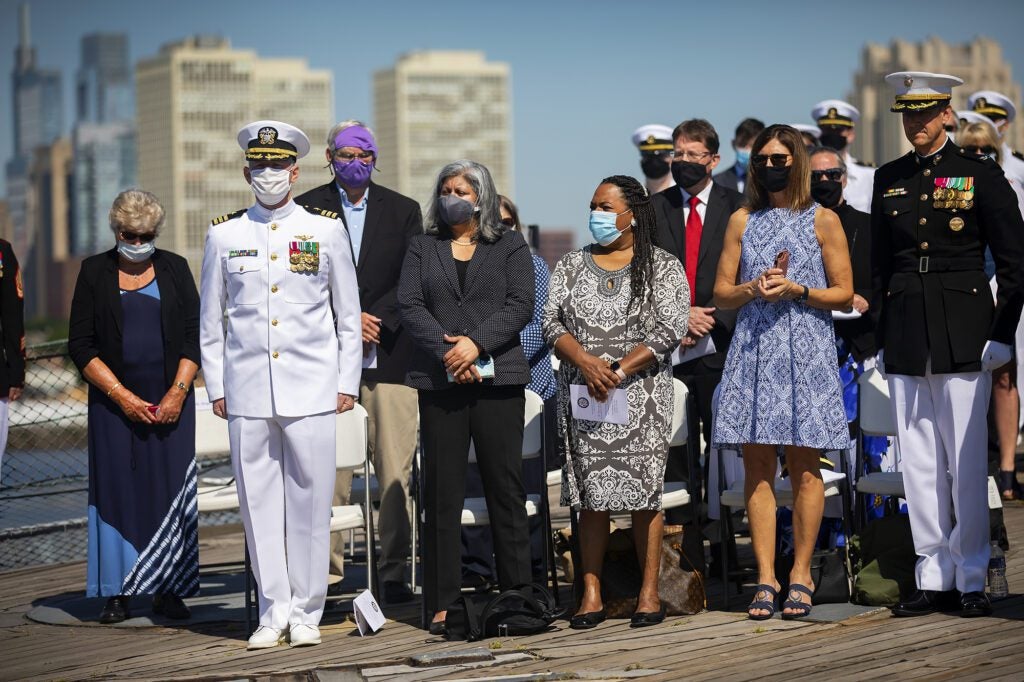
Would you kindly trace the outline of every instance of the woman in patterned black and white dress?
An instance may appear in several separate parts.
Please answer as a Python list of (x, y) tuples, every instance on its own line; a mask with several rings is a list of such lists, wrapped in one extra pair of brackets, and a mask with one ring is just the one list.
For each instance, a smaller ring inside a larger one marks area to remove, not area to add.
[[(680, 260), (653, 245), (655, 217), (644, 187), (630, 176), (613, 176), (602, 181), (592, 199), (590, 229), (598, 243), (567, 253), (555, 267), (543, 316), (544, 337), (562, 361), (558, 384), (560, 445), (564, 450), (562, 502), (580, 510), (580, 539), (584, 592), (577, 614), (571, 619), (571, 627), (584, 630), (605, 620), (600, 591), (600, 572), (608, 539), (609, 511), (631, 511), (637, 551), (645, 575), (632, 625), (639, 626), (660, 622), (664, 616), (657, 590), (663, 521), (660, 513), (673, 405), (673, 388), (670, 354), (687, 331), (690, 293)], [(628, 416), (625, 424), (574, 419), (570, 402), (570, 385), (586, 386), (589, 399), (606, 401), (613, 388), (627, 392)]]

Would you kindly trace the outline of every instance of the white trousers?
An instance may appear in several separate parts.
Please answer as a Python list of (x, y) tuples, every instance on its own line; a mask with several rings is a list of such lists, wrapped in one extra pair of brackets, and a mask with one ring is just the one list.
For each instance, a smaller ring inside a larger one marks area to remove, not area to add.
[(324, 609), (327, 585), (331, 507), (335, 475), (336, 414), (328, 413), (298, 418), (275, 417), (270, 419), (230, 416), (228, 422), (230, 445), (244, 528), (259, 593), (259, 624), (279, 629), (300, 624), (318, 625)]
[(917, 587), (926, 590), (949, 590), (955, 587), (962, 592), (984, 590), (989, 556), (989, 515), (987, 501), (987, 412), (991, 391), (991, 372), (979, 372), (933, 375), (929, 369), (924, 377), (889, 374), (888, 379), (902, 467), (910, 523), (916, 552), (919, 557), (916, 567)]

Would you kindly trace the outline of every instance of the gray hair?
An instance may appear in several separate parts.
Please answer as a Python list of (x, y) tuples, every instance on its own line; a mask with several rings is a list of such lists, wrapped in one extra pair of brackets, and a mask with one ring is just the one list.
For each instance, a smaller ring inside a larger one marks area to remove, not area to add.
[(359, 126), (365, 128), (375, 140), (376, 137), (372, 130), (365, 124), (358, 120), (350, 119), (338, 123), (331, 128), (327, 135), (326, 141), (328, 150), (333, 154), (336, 150), (335, 143), (335, 139), (340, 132), (350, 127)]
[(439, 209), (441, 189), (445, 182), (451, 177), (464, 177), (477, 195), (478, 218), (478, 234), (481, 241), (488, 243), (495, 243), (508, 228), (501, 223), (499, 199), (489, 170), (483, 165), (474, 161), (462, 159), (450, 163), (443, 167), (438, 175), (433, 193), (430, 198), (425, 217), (425, 234), (451, 236), (451, 229), (441, 218)]
[(156, 196), (150, 192), (138, 189), (128, 189), (118, 194), (113, 203), (109, 213), (109, 224), (116, 237), (121, 230), (144, 235), (152, 234), (157, 236), (165, 220), (165, 211)]
[[(842, 153), (829, 147), (818, 147), (811, 152), (809, 156), (809, 162), (816, 156), (822, 154), (829, 154), (835, 157), (837, 163), (836, 167), (842, 169), (844, 176), (847, 172), (847, 166), (842, 154)], [(810, 173), (814, 176), (814, 170)]]

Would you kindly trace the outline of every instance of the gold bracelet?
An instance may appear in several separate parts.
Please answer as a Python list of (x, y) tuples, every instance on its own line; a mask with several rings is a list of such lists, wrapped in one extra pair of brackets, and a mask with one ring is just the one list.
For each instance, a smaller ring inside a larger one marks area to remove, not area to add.
[(109, 398), (113, 392), (113, 391), (122, 386), (121, 382), (117, 382), (107, 391), (106, 396)]

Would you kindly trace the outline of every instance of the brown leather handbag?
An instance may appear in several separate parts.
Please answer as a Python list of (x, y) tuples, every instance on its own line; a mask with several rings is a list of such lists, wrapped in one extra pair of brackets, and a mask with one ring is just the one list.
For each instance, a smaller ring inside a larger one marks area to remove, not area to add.
[[(663, 540), (659, 581), (659, 597), (668, 615), (690, 615), (706, 610), (706, 597), (703, 572), (703, 545), (695, 530), (681, 526), (665, 526)], [(602, 599), (609, 618), (630, 618), (635, 611), (642, 580), (642, 576), (631, 529), (617, 529), (611, 533), (602, 571), (601, 583)]]

